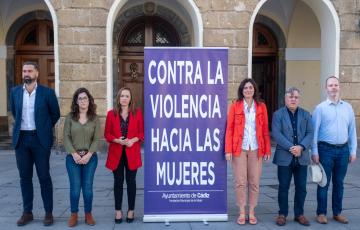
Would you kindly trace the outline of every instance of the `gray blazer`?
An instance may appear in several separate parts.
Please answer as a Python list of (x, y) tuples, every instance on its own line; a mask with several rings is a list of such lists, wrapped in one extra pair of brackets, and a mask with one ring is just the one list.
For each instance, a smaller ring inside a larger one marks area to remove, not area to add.
[[(289, 150), (293, 145), (293, 131), (291, 121), (286, 107), (284, 106), (278, 110), (273, 114), (272, 123), (272, 136), (277, 144), (273, 160), (273, 163), (280, 166), (289, 166), (292, 160), (293, 156)], [(298, 141), (305, 149), (299, 158), (300, 165), (308, 165), (310, 162), (310, 155), (309, 150), (313, 139), (314, 131), (311, 119), (311, 116), (309, 112), (299, 107), (298, 106), (297, 123), (297, 131)]]

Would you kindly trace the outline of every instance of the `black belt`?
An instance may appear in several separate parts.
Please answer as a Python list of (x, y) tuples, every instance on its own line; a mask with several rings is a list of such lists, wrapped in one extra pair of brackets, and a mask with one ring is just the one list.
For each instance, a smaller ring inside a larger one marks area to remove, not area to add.
[(335, 148), (341, 148), (347, 146), (348, 144), (347, 142), (343, 144), (331, 144), (323, 141), (319, 141), (318, 144), (319, 144), (330, 147)]
[(86, 149), (82, 149), (75, 151), (82, 157), (88, 153), (88, 150)]
[(36, 130), (20, 130), (22, 133), (31, 135), (35, 135), (36, 134)]

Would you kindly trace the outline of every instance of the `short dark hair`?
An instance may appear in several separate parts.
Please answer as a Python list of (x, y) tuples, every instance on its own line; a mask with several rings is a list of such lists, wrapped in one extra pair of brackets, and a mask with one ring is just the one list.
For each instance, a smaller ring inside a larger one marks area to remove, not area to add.
[(37, 63), (33, 61), (25, 61), (23, 64), (23, 66), (27, 65), (31, 65), (38, 71), (39, 71), (39, 67), (38, 63)]
[(243, 100), (244, 98), (243, 91), (246, 83), (251, 83), (254, 88), (254, 93), (253, 98), (257, 103), (263, 101), (260, 98), (259, 90), (257, 85), (255, 81), (254, 80), (250, 78), (245, 78), (240, 84), (238, 90), (238, 100)]

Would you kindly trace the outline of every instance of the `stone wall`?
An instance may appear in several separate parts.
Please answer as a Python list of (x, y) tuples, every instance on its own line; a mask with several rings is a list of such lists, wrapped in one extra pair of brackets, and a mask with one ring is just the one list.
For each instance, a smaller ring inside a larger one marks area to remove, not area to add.
[(228, 78), (229, 86), (228, 88), (229, 102), (237, 97), (237, 89), (240, 83), (248, 74), (248, 69), (247, 65), (248, 61), (248, 37), (250, 17), (255, 6), (258, 1), (255, 0), (251, 1), (242, 1), (228, 0), (224, 1), (214, 0), (196, 0), (195, 2), (200, 10), (202, 16), (204, 29), (204, 41), (203, 43), (205, 47), (229, 47), (229, 65)]
[[(109, 10), (114, 0), (51, 0), (57, 15), (59, 28), (60, 94), (59, 99), (62, 117), (57, 129), (58, 143), (61, 143), (64, 117), (69, 111), (73, 92), (79, 87), (87, 87), (92, 93), (96, 100), (99, 114), (103, 124), (106, 113), (106, 23)], [(193, 0), (199, 9), (202, 16), (204, 31), (204, 39), (203, 43), (205, 47), (229, 47), (229, 85), (228, 89), (229, 101), (236, 98), (239, 82), (248, 76), (248, 44), (250, 16), (260, 0)], [(341, 29), (340, 74), (340, 79), (342, 83), (343, 97), (353, 105), (357, 118), (358, 132), (360, 128), (360, 79), (360, 35), (359, 24), (360, 0), (332, 0), (339, 16)]]
[(360, 83), (360, 19), (360, 0), (332, 0), (333, 4), (339, 16), (341, 33), (340, 38), (340, 78), (342, 90), (342, 98), (351, 103), (353, 107), (356, 117), (357, 131), (358, 137), (360, 132)]
[(101, 118), (102, 124), (104, 124), (107, 109), (106, 106), (106, 23), (109, 10), (113, 1), (107, 0), (53, 0), (52, 3), (56, 12), (58, 21), (59, 55), (59, 78), (60, 82), (59, 89), (59, 101), (61, 112), (61, 118), (56, 129), (57, 143), (62, 143), (62, 137), (64, 118), (70, 110), (72, 96), (75, 90), (80, 87), (86, 87), (92, 94), (98, 107), (97, 112)]

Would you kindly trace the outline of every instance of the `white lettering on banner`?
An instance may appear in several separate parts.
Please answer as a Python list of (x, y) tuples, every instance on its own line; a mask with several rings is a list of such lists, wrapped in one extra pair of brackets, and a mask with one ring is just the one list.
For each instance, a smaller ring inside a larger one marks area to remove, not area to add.
[[(189, 85), (198, 84), (203, 84), (203, 75), (201, 65), (201, 63), (198, 59), (196, 62), (188, 61), (167, 61), (167, 64), (164, 60), (160, 60), (158, 63), (154, 60), (150, 60), (148, 68), (148, 77), (150, 84), (154, 84), (158, 83), (162, 85), (165, 84), (171, 85), (172, 84), (191, 84)], [(211, 70), (212, 62), (208, 60), (207, 65), (207, 84), (211, 85), (216, 84), (224, 84), (222, 66), (221, 60), (216, 62), (216, 74), (212, 73)], [(151, 75), (153, 71), (156, 76)], [(193, 67), (195, 62), (195, 68)]]
[(214, 171), (215, 163), (211, 161), (209, 162), (157, 162), (156, 167), (157, 167), (156, 172), (157, 181), (156, 185), (213, 185), (215, 182), (215, 175)]
[(150, 100), (153, 118), (212, 118), (221, 118), (220, 104), (218, 95), (191, 95), (185, 94), (179, 95), (168, 95), (170, 94), (163, 95), (155, 94), (157, 95), (150, 94)]
[(173, 128), (169, 131), (165, 128), (161, 129), (157, 128), (151, 128), (151, 152), (161, 152), (165, 151), (178, 152), (189, 152), (193, 151), (192, 143), (191, 140), (195, 140), (196, 147), (193, 148), (198, 152), (210, 152), (215, 151), (215, 152), (220, 150), (220, 129), (216, 128), (212, 130), (210, 128), (202, 129), (197, 128), (195, 132), (196, 136), (191, 138), (191, 136), (189, 128), (184, 129), (180, 128)]

